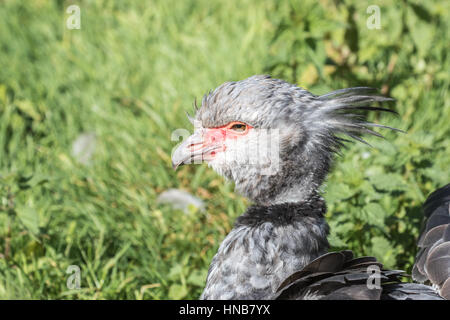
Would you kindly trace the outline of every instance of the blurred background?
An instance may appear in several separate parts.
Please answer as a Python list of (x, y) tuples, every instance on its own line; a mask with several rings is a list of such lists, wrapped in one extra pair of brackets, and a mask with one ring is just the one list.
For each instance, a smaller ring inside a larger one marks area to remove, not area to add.
[[(328, 202), (332, 249), (351, 248), (358, 255), (376, 255), (386, 266), (411, 270), (422, 219), (421, 205), (430, 192), (450, 181), (450, 100), (448, 95), (450, 76), (450, 1), (328, 1), (271, 1), (251, 0), (229, 1), (192, 0), (130, 1), (21, 1), (1, 0), (0, 5), (0, 299), (197, 299), (201, 293), (209, 264), (220, 243), (249, 203), (234, 192), (234, 186), (220, 177), (205, 165), (185, 166), (174, 172), (171, 167), (171, 152), (178, 141), (171, 141), (171, 133), (178, 128), (192, 129), (184, 111), (192, 112), (194, 100), (224, 82), (264, 73), (298, 84), (316, 94), (351, 86), (373, 86), (397, 100), (393, 106), (400, 116), (374, 115), (371, 120), (405, 130), (406, 134), (382, 131), (387, 139), (367, 138), (374, 148), (359, 144), (351, 144), (337, 160), (334, 170), (323, 187), (323, 194)], [(162, 193), (172, 188), (186, 191), (196, 198), (194, 204), (181, 209), (156, 201)], [(69, 265), (79, 266), (81, 273), (81, 289), (68, 289)], [(69, 29), (66, 25), (72, 14), (65, 12), (72, 3), (80, 8), (80, 29)], [(379, 7), (379, 29), (373, 14), (371, 4)]]

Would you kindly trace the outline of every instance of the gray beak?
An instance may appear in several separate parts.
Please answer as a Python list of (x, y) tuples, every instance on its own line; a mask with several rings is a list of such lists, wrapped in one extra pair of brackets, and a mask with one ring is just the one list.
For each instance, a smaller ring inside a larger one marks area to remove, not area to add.
[(182, 142), (175, 150), (172, 155), (172, 166), (175, 171), (179, 166), (186, 164), (195, 163), (199, 164), (203, 162), (203, 158), (204, 152), (206, 152), (208, 148), (204, 143), (204, 138), (203, 131), (199, 130)]

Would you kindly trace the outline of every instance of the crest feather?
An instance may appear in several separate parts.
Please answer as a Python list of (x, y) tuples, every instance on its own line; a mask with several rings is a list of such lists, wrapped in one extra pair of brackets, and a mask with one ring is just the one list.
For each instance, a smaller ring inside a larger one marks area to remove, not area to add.
[[(353, 139), (361, 142), (370, 146), (361, 136), (365, 134), (385, 138), (381, 134), (370, 129), (375, 127), (402, 132), (402, 130), (388, 126), (369, 122), (367, 120), (367, 115), (368, 111), (375, 111), (388, 112), (398, 114), (393, 110), (373, 104), (379, 104), (395, 100), (391, 98), (378, 95), (376, 89), (368, 87), (356, 87), (338, 90), (328, 93), (317, 98), (325, 104), (314, 110), (314, 117), (321, 125), (321, 130), (327, 134), (320, 134), (326, 141), (327, 146), (335, 152), (342, 146), (343, 139), (336, 136), (338, 134), (343, 134)], [(326, 130), (322, 130), (324, 125)]]

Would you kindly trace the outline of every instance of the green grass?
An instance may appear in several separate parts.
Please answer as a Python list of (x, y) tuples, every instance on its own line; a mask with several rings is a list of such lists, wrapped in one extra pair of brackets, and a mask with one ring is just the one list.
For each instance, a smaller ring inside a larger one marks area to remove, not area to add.
[[(71, 1), (1, 1), (0, 10), (0, 298), (45, 299), (194, 299), (200, 295), (209, 263), (222, 240), (248, 203), (233, 191), (233, 187), (204, 165), (183, 167), (176, 172), (171, 169), (170, 154), (177, 142), (171, 141), (171, 133), (178, 128), (191, 129), (184, 110), (192, 111), (192, 101), (225, 81), (242, 79), (254, 74), (268, 73), (302, 85), (317, 94), (347, 86), (372, 85), (398, 100), (394, 106), (400, 116), (377, 116), (376, 121), (405, 130), (406, 134), (386, 133), (387, 140), (368, 139), (375, 149), (359, 144), (351, 145), (338, 160), (323, 191), (329, 203), (330, 239), (334, 249), (349, 247), (360, 255), (376, 254), (387, 266), (411, 269), (421, 218), (420, 206), (430, 191), (450, 181), (449, 26), (449, 2), (404, 2), (393, 6), (387, 1), (380, 1), (382, 30), (366, 29), (366, 4), (352, 0), (336, 6), (333, 1), (274, 2), (253, 0), (233, 1), (79, 1), (81, 9), (81, 30), (65, 29), (66, 9)], [(157, 195), (168, 188), (182, 188), (203, 199), (207, 206), (206, 212), (184, 213), (156, 203)], [(83, 165), (71, 156), (72, 143), (82, 132), (95, 132), (96, 148), (91, 164)], [(78, 265), (81, 269), (81, 290), (69, 290), (66, 285), (68, 265)]]

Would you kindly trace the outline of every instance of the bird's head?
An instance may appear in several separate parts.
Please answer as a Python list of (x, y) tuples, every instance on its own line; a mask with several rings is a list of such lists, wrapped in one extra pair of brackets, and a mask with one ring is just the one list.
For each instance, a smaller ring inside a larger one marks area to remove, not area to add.
[(172, 156), (172, 163), (175, 168), (183, 164), (207, 162), (212, 168), (225, 177), (234, 181), (238, 191), (257, 203), (268, 204), (301, 201), (316, 192), (329, 170), (333, 155), (341, 147), (344, 140), (337, 135), (343, 134), (364, 142), (359, 136), (364, 133), (380, 136), (369, 128), (373, 126), (386, 127), (366, 122), (365, 116), (358, 111), (375, 110), (390, 110), (371, 106), (372, 102), (393, 100), (373, 94), (373, 89), (360, 87), (340, 90), (321, 96), (316, 96), (301, 88), (278, 79), (259, 75), (241, 81), (225, 83), (203, 97), (201, 106), (191, 120), (194, 125), (194, 133), (177, 147)]

